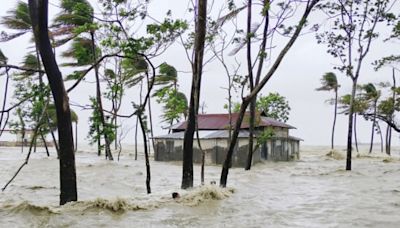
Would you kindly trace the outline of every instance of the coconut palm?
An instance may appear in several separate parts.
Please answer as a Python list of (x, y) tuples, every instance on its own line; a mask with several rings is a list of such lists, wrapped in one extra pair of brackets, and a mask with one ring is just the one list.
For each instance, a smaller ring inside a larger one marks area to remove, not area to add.
[[(110, 147), (111, 141), (110, 137), (104, 129), (106, 129), (106, 122), (103, 107), (100, 82), (99, 69), (97, 62), (97, 58), (100, 54), (95, 42), (95, 32), (96, 26), (93, 20), (93, 9), (89, 2), (85, 0), (62, 0), (60, 8), (63, 10), (55, 18), (53, 27), (57, 30), (54, 35), (67, 37), (57, 41), (57, 45), (61, 45), (73, 39), (74, 41), (70, 50), (65, 52), (64, 55), (69, 56), (73, 56), (77, 61), (76, 66), (80, 66), (94, 64), (96, 83), (96, 99), (100, 121), (103, 131), (100, 131), (100, 126), (96, 126), (97, 132), (98, 135), (103, 134), (105, 143), (105, 155), (109, 160), (113, 160), (113, 158)], [(100, 140), (98, 140), (98, 153), (100, 156), (100, 147), (101, 149)], [(84, 35), (84, 33), (89, 34), (91, 38), (79, 37)]]
[(28, 4), (24, 2), (20, 1), (18, 1), (16, 6), (15, 9), (14, 9), (7, 11), (7, 15), (2, 17), (0, 20), (0, 24), (4, 26), (9, 29), (15, 30), (17, 32), (10, 34), (3, 33), (1, 38), (0, 39), (1, 43), (2, 42), (8, 41), (21, 36), (32, 31), (31, 20), (29, 13), (29, 11)]
[(370, 154), (372, 152), (374, 136), (374, 134), (376, 126), (376, 122), (377, 106), (378, 101), (381, 95), (381, 91), (377, 90), (375, 86), (371, 83), (368, 83), (368, 84), (360, 86), (363, 92), (361, 95), (362, 97), (366, 102), (371, 104), (371, 108), (373, 112), (372, 122), (371, 139), (369, 151)]
[(338, 83), (336, 75), (332, 72), (327, 72), (329, 73), (325, 73), (322, 78), (321, 81), (322, 86), (316, 89), (318, 91), (332, 91), (335, 93), (334, 104), (334, 116), (332, 129), (331, 142), (331, 149), (334, 149), (334, 137), (337, 114), (338, 96), (338, 89), (340, 86)]

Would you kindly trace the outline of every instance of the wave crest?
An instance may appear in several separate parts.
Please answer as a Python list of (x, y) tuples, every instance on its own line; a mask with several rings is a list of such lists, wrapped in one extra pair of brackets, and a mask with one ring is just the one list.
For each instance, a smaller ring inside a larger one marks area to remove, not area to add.
[(234, 189), (232, 188), (221, 188), (215, 185), (205, 185), (198, 188), (188, 192), (181, 197), (178, 201), (179, 202), (185, 205), (192, 206), (196, 206), (204, 202), (205, 202), (213, 200), (222, 200), (228, 198), (234, 193)]
[(144, 205), (146, 204), (141, 205), (132, 202), (128, 199), (120, 198), (113, 199), (109, 199), (97, 198), (97, 199), (90, 201), (84, 201), (72, 202), (68, 204), (68, 207), (74, 207), (72, 208), (82, 207), (83, 210), (96, 209), (104, 209), (108, 210), (112, 212), (121, 213), (128, 211), (144, 210), (149, 209), (149, 205)]
[(16, 205), (10, 205), (12, 204), (6, 205), (4, 205), (3, 208), (7, 209), (13, 212), (13, 213), (17, 213), (28, 212), (37, 215), (44, 215), (57, 214), (58, 212), (54, 210), (47, 206), (42, 206), (31, 204), (31, 203), (27, 201), (24, 201)]

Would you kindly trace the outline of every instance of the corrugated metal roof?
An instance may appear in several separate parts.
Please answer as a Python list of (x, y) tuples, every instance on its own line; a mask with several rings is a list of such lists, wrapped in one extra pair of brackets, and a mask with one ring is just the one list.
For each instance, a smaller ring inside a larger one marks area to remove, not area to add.
[[(229, 114), (198, 114), (198, 130), (227, 130), (229, 127)], [(295, 129), (295, 127), (268, 117), (263, 116), (259, 112), (256, 117), (256, 127), (268, 127), (266, 126), (279, 127), (293, 129)], [(184, 121), (176, 124), (170, 127), (175, 131), (181, 131), (186, 129), (187, 123), (188, 122)], [(246, 113), (241, 125), (241, 129), (248, 129), (249, 127), (248, 118), (249, 120), (249, 113)], [(234, 125), (239, 115), (238, 113), (232, 113), (232, 124)]]
[[(201, 139), (227, 139), (229, 136), (229, 132), (226, 130), (217, 130), (213, 131), (199, 131), (200, 140)], [(177, 132), (165, 135), (157, 136), (153, 137), (156, 139), (184, 139), (184, 131), (180, 131), (182, 132)], [(238, 138), (248, 138), (249, 136), (249, 131), (247, 130), (240, 130), (239, 133)], [(302, 139), (291, 136), (289, 136), (286, 138), (299, 141), (303, 141)], [(193, 138), (197, 139), (196, 133), (195, 133)], [(254, 136), (257, 137), (257, 135)]]

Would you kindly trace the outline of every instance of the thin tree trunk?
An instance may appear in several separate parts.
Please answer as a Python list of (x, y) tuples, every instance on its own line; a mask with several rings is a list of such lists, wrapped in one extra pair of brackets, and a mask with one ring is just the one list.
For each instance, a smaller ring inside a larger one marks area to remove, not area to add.
[[(392, 96), (392, 104), (393, 110), (391, 114), (390, 115), (390, 121), (392, 121), (394, 116), (393, 115), (395, 110), (394, 110), (396, 99), (396, 92), (395, 90), (396, 86), (395, 69), (396, 68), (392, 68), (392, 69), (393, 89), (391, 90), (393, 91)], [(386, 153), (389, 155), (391, 155), (391, 145), (392, 129), (390, 125), (389, 124), (387, 128), (386, 139)]]
[(150, 169), (149, 156), (147, 146), (147, 141), (146, 132), (144, 124), (142, 117), (142, 114), (143, 110), (140, 110), (140, 112), (138, 115), (138, 117), (140, 124), (143, 136), (144, 148), (145, 159), (146, 171), (146, 185), (147, 193), (150, 194), (151, 192), (150, 182), (151, 180), (151, 174)]
[(207, 11), (207, 0), (198, 0), (198, 11), (196, 19), (196, 23), (194, 49), (194, 58), (195, 56), (194, 62), (192, 65), (193, 77), (192, 82), (190, 102), (189, 110), (189, 114), (187, 122), (187, 125), (184, 136), (183, 155), (182, 180), (181, 188), (185, 189), (193, 187), (193, 138), (196, 124), (195, 126), (199, 105), (201, 83), (202, 67), (203, 63), (204, 47), (206, 31)]
[(56, 139), (55, 136), (54, 132), (51, 130), (50, 131), (54, 145), (56, 150), (57, 156), (58, 159), (60, 156), (60, 149)]
[(249, 105), (250, 101), (249, 99), (243, 99), (242, 103), (238, 117), (235, 124), (235, 128), (233, 132), (229, 147), (225, 160), (223, 164), (222, 173), (221, 171), (220, 186), (222, 187), (226, 187), (228, 174), (229, 174), (229, 169), (231, 165), (231, 161), (234, 150), (237, 140), (239, 134), (240, 126), (243, 120), (247, 106)]
[[(97, 143), (98, 156), (101, 156), (101, 138), (100, 127), (97, 122), (96, 124), (95, 122), (96, 126), (96, 131), (98, 136)], [(107, 153), (106, 156), (107, 158)]]
[(95, 68), (96, 86), (96, 100), (97, 100), (100, 118), (101, 123), (103, 128), (103, 134), (105, 142), (105, 152), (106, 156), (109, 160), (113, 160), (113, 158), (110, 147), (110, 141), (107, 133), (105, 130), (106, 126), (106, 123), (103, 108), (102, 100), (101, 96), (100, 79), (99, 77), (96, 53), (96, 48), (94, 38), (94, 32), (90, 32), (92, 44), (92, 47), (93, 61), (95, 65), (94, 70)]
[[(247, 17), (247, 63), (248, 77), (250, 88), (251, 92), (254, 88), (253, 71), (251, 53), (251, 40), (252, 34), (251, 36), (252, 10), (252, 0), (248, 0), (247, 7), (248, 12)], [(251, 101), (250, 106), (249, 131), (248, 151), (248, 155), (246, 163), (245, 170), (250, 170), (252, 161), (253, 151), (254, 130), (255, 118), (255, 107), (256, 97)]]
[(333, 151), (334, 147), (334, 140), (335, 130), (337, 115), (338, 96), (338, 90), (339, 89), (335, 88), (335, 97), (334, 112), (334, 116), (332, 128), (331, 143), (331, 148)]
[(118, 148), (118, 140), (119, 140), (118, 136), (118, 132), (117, 119), (117, 112), (115, 112), (114, 114), (115, 118), (114, 116), (115, 133), (115, 144), (114, 146), (116, 151)]
[[(347, 142), (347, 147), (346, 166), (346, 170), (351, 170), (352, 154), (352, 145), (353, 125), (354, 105), (354, 101), (356, 93), (357, 80), (355, 79), (353, 79), (352, 91), (350, 104), (349, 111), (348, 133)], [(357, 148), (357, 144), (356, 142), (356, 146)]]
[(374, 137), (375, 129), (376, 119), (377, 105), (377, 101), (374, 101), (374, 113), (372, 126), (371, 135), (371, 140), (370, 144), (369, 153), (372, 153), (373, 145)]
[[(153, 129), (152, 113), (151, 106), (151, 100), (149, 96), (148, 100), (149, 99), (148, 103), (149, 113), (149, 118), (150, 128), (151, 140), (151, 144), (153, 148), (153, 153), (155, 150), (154, 138)], [(149, 80), (148, 81), (149, 83)]]
[(376, 125), (379, 132), (380, 137), (381, 153), (383, 153), (383, 135), (379, 122), (376, 122)]
[(196, 122), (196, 135), (198, 146), (202, 156), (201, 163), (201, 184), (204, 185), (205, 181), (204, 183), (205, 164), (205, 152), (202, 147), (201, 144), (199, 132), (197, 120)]
[(388, 125), (386, 131), (386, 153), (387, 155), (391, 155), (391, 127), (392, 126)]
[[(0, 136), (1, 136), (4, 130), (3, 130), (2, 126), (3, 124), (4, 112), (7, 101), (8, 90), (9, 84), (9, 77), (10, 79), (8, 69), (6, 69), (6, 80), (4, 92), (4, 97), (2, 107), (2, 111), (0, 117), (0, 127), (1, 131), (0, 132)], [(7, 123), (5, 123), (4, 125), (5, 127)]]
[(65, 89), (62, 76), (60, 72), (49, 40), (48, 21), (48, 1), (46, 0), (39, 1), (29, 0), (30, 15), (35, 37), (35, 41), (38, 45), (42, 60), (53, 96), (58, 120), (64, 120), (62, 121), (57, 121), (60, 144), (60, 188), (61, 192), (60, 197), (60, 205), (77, 200), (76, 172), (75, 169), (75, 159), (73, 149), (71, 115), (69, 104), (69, 99)]
[(78, 148), (78, 121), (76, 121), (75, 124), (75, 152), (77, 152)]
[(50, 156), (46, 140), (45, 139), (42, 132), (40, 132), (40, 135), (46, 151), (47, 156), (49, 157)]
[(56, 150), (57, 156), (58, 159), (60, 156), (60, 149), (55, 136), (53, 129), (51, 129), (51, 127), (49, 126), (51, 126), (49, 117), (47, 111), (46, 113), (46, 117), (45, 117), (47, 122), (47, 126), (48, 125), (50, 129), (50, 133), (52, 137), (53, 142)]
[(355, 145), (357, 153), (359, 152), (358, 142), (357, 131), (357, 113), (352, 114), (354, 115), (354, 133)]
[(138, 148), (137, 144), (138, 140), (137, 133), (138, 135), (138, 125), (139, 119), (137, 116), (136, 120), (135, 133), (135, 140), (134, 138), (135, 142), (135, 160), (137, 160), (138, 156)]

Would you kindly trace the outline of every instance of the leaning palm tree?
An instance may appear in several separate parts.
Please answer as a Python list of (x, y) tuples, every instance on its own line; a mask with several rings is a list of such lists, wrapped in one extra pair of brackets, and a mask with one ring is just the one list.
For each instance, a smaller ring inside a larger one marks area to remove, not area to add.
[(372, 111), (373, 111), (372, 122), (371, 138), (369, 152), (370, 153), (372, 152), (373, 146), (374, 134), (376, 126), (377, 104), (381, 94), (382, 93), (378, 90), (376, 88), (372, 83), (368, 83), (368, 84), (360, 86), (363, 92), (361, 95), (365, 102), (370, 103)]
[(0, 24), (9, 29), (15, 30), (15, 32), (11, 34), (9, 34), (3, 33), (1, 39), (0, 37), (0, 42), (5, 42), (21, 36), (32, 31), (31, 20), (29, 13), (29, 11), (28, 4), (24, 2), (20, 1), (18, 1), (16, 6), (15, 9), (14, 9), (7, 11), (7, 15), (2, 17), (0, 20)]
[(316, 89), (318, 91), (334, 91), (335, 95), (334, 102), (334, 116), (332, 129), (331, 142), (331, 148), (333, 151), (334, 147), (334, 137), (337, 114), (338, 96), (338, 89), (340, 86), (338, 83), (336, 75), (332, 72), (327, 72), (329, 73), (325, 73), (322, 78), (321, 81), (322, 86)]
[[(79, 64), (79, 58), (76, 66), (80, 66), (92, 64), (95, 66), (94, 68), (96, 80), (96, 99), (101, 126), (103, 130), (102, 133), (104, 137), (105, 145), (105, 155), (109, 160), (113, 160), (113, 158), (110, 147), (111, 141), (109, 136), (105, 130), (107, 124), (106, 123), (103, 107), (101, 93), (99, 70), (99, 67), (97, 63), (98, 57), (100, 53), (95, 43), (95, 34), (96, 26), (93, 20), (93, 8), (87, 0), (61, 0), (61, 12), (56, 16), (53, 26), (55, 29), (54, 35), (65, 37), (56, 42), (59, 46), (71, 40), (74, 40), (71, 51), (64, 53), (64, 55), (71, 55), (75, 57), (79, 57), (81, 61)], [(100, 155), (101, 151), (100, 138), (98, 138), (98, 154)], [(100, 135), (100, 126), (96, 126), (97, 135)], [(90, 35), (90, 38), (82, 37), (85, 33)]]

